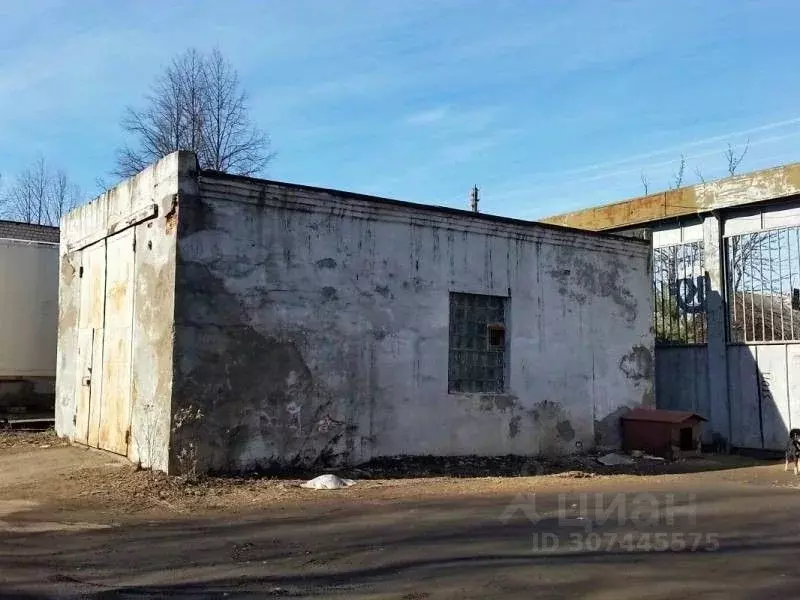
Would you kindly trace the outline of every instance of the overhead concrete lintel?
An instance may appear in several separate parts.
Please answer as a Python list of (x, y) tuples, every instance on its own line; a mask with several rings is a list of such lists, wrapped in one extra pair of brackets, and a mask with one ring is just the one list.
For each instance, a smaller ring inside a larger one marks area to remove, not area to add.
[(540, 219), (541, 222), (598, 231), (603, 231), (658, 221), (670, 218), (704, 214), (717, 210), (789, 197), (800, 194), (800, 163), (791, 164), (694, 185), (609, 204)]

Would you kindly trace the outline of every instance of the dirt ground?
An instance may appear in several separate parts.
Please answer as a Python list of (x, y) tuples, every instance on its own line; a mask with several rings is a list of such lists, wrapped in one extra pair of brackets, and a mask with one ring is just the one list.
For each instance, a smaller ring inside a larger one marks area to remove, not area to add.
[[(348, 475), (358, 478), (355, 486), (336, 492), (298, 488), (301, 479), (269, 477), (211, 478), (195, 484), (138, 470), (118, 456), (67, 445), (50, 434), (0, 434), (0, 597), (150, 598), (155, 597), (231, 598), (260, 597), (436, 599), (441, 598), (685, 598), (784, 598), (797, 596), (798, 576), (795, 558), (800, 547), (800, 480), (777, 463), (718, 456), (672, 464), (639, 463), (630, 467), (603, 468), (587, 457), (562, 464), (522, 464), (464, 459), (448, 464), (405, 461), (405, 468), (384, 462)], [(492, 471), (507, 473), (502, 477), (485, 476)], [(513, 475), (533, 470), (541, 475)], [(441, 476), (451, 470), (460, 477)]]

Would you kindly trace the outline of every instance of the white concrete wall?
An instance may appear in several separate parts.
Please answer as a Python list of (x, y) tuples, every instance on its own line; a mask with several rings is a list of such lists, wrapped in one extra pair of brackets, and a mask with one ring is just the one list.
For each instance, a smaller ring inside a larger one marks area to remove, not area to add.
[(26, 378), (55, 377), (56, 367), (57, 309), (58, 279), (58, 245), (40, 242), (0, 239), (0, 378)]
[[(618, 416), (630, 407), (653, 402), (650, 247), (642, 242), (531, 224), (492, 220), (468, 214), (423, 209), (334, 192), (243, 179), (203, 176), (196, 197), (181, 197), (176, 294), (175, 413), (191, 416), (191, 425), (175, 428), (172, 453), (194, 456), (201, 468), (241, 469), (273, 463), (356, 462), (383, 455), (431, 455), (569, 453), (582, 441), (584, 447), (618, 444)], [(501, 394), (448, 394), (448, 323), (450, 291), (510, 296), (508, 390)]]
[(693, 242), (703, 240), (703, 229), (702, 220), (698, 219), (684, 219), (684, 220), (672, 223), (659, 224), (652, 228), (652, 239), (654, 247), (661, 247)]
[(797, 200), (774, 205), (746, 208), (732, 212), (726, 216), (724, 224), (724, 232), (726, 236), (757, 232), (763, 230), (797, 226), (800, 225), (800, 207)]

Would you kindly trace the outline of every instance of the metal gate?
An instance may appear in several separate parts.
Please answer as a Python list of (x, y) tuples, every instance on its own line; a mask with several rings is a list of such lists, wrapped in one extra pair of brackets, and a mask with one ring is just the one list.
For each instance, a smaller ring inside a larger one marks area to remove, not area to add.
[(706, 282), (703, 241), (695, 241), (653, 248), (653, 271), (654, 327), (656, 335), (655, 361), (656, 367), (656, 397), (659, 408), (692, 411), (706, 416), (710, 414), (708, 390), (708, 368), (706, 296)]
[(730, 401), (732, 442), (735, 446), (781, 450), (785, 444), (789, 428), (800, 427), (800, 227), (782, 227), (726, 237), (725, 243), (728, 313), (728, 396)]

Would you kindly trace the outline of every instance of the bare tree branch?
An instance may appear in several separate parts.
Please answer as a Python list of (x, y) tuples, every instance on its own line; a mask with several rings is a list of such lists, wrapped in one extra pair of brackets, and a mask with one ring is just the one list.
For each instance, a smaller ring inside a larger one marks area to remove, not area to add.
[(645, 173), (643, 171), (640, 175), (641, 182), (643, 186), (644, 190), (644, 195), (648, 195), (649, 185), (649, 181)]
[(724, 155), (727, 162), (727, 169), (730, 176), (734, 175), (737, 169), (743, 160), (749, 148), (749, 139), (748, 139), (741, 154), (736, 153), (730, 143), (728, 143), (728, 147)]
[(161, 76), (156, 80), (143, 109), (128, 109), (122, 119), (122, 126), (136, 141), (135, 147), (125, 146), (118, 151), (116, 175), (126, 177), (136, 174), (149, 164), (176, 150), (191, 150), (197, 155), (201, 168), (254, 176), (262, 171), (273, 157), (268, 136), (254, 126), (250, 120), (246, 94), (241, 88), (237, 72), (217, 48), (206, 56), (192, 48), (174, 59)]
[(684, 175), (686, 163), (685, 156), (681, 154), (679, 166), (677, 171), (674, 175), (673, 183), (674, 183), (673, 189), (677, 189), (680, 188), (683, 182)]
[(706, 181), (699, 166), (695, 168), (695, 173), (700, 183), (704, 184), (707, 182)]
[(70, 182), (66, 174), (63, 170), (58, 170), (49, 176), (49, 184), (46, 196), (45, 208), (46, 222), (53, 225), (58, 225), (63, 215), (79, 203), (80, 191), (77, 185)]
[(52, 170), (41, 156), (29, 167), (21, 171), (10, 188), (3, 196), (2, 211), (3, 216), (15, 220), (30, 223), (57, 226), (63, 214), (78, 204), (81, 195), (78, 186), (70, 182), (66, 174), (60, 169)]

